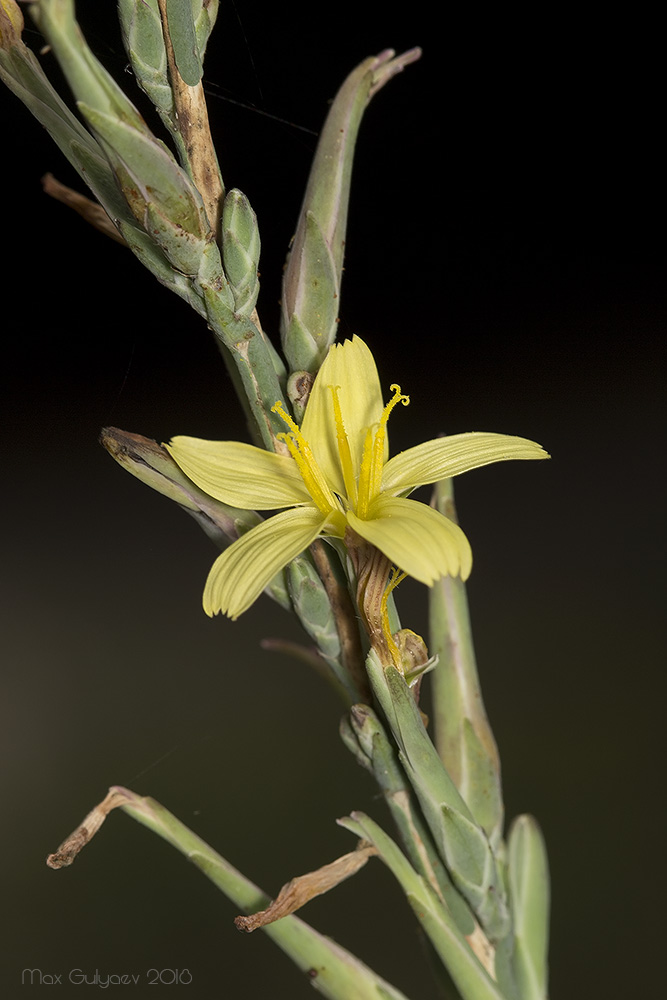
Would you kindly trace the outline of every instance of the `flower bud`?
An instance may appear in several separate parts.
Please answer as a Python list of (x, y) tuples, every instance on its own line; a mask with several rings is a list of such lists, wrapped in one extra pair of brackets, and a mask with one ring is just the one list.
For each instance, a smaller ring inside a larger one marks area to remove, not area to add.
[(225, 274), (232, 288), (235, 301), (235, 311), (249, 316), (255, 306), (259, 292), (258, 271), (258, 264), (260, 252), (260, 238), (255, 214), (246, 196), (237, 189), (232, 189), (225, 197), (222, 213), (222, 251)]

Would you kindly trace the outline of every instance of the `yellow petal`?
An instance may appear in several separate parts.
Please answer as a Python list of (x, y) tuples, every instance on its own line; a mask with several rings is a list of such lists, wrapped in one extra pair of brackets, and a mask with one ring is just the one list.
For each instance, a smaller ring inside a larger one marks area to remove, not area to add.
[(359, 472), (363, 451), (366, 430), (379, 422), (384, 408), (378, 373), (372, 353), (362, 340), (356, 336), (352, 339), (331, 347), (320, 369), (313, 385), (301, 428), (304, 438), (309, 442), (318, 463), (329, 483), (341, 495), (346, 495), (337, 443), (332, 394), (329, 386), (338, 386), (342, 418), (349, 443), (355, 477)]
[(439, 578), (446, 575), (468, 577), (472, 566), (472, 555), (468, 541), (462, 530), (453, 522), (429, 506), (412, 500), (381, 495), (371, 506), (369, 520), (362, 520), (349, 511), (346, 518), (354, 531), (381, 550), (398, 568), (427, 585), (431, 585)]
[(277, 573), (306, 548), (320, 533), (325, 519), (316, 507), (306, 507), (284, 511), (259, 524), (235, 542), (218, 557), (210, 572), (204, 589), (203, 602), (204, 609), (209, 616), (222, 612), (235, 619), (250, 607)]
[(494, 462), (512, 459), (541, 459), (550, 457), (539, 444), (523, 438), (486, 432), (471, 432), (430, 440), (400, 453), (389, 460), (383, 468), (382, 491), (397, 493), (442, 480)]
[(211, 496), (229, 505), (243, 509), (268, 510), (312, 502), (293, 459), (238, 442), (216, 442), (178, 435), (166, 446), (171, 456), (192, 481)]

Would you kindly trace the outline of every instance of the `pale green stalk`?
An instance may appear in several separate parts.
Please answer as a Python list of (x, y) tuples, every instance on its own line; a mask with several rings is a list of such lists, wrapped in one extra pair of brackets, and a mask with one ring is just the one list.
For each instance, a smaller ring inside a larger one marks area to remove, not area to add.
[[(549, 902), (549, 877), (545, 845), (537, 824), (531, 816), (520, 816), (512, 823), (506, 852), (503, 841), (503, 805), (498, 751), (484, 708), (475, 659), (465, 585), (459, 578), (445, 577), (435, 584), (429, 594), (430, 624), (429, 652), (438, 656), (438, 663), (432, 674), (434, 737), (443, 763), (476, 820), (484, 828), (499, 859), (508, 885), (511, 930), (497, 949), (497, 964), (510, 994), (522, 1000), (546, 1000)], [(452, 480), (436, 484), (434, 504), (442, 513), (456, 521)]]
[(355, 812), (348, 818), (339, 820), (340, 825), (373, 844), (401, 886), (410, 905), (456, 985), (463, 1000), (508, 1000), (507, 996), (500, 988), (473, 952), (447, 907), (443, 905), (427, 882), (415, 871), (392, 839), (375, 823), (363, 813)]
[[(459, 577), (446, 576), (437, 581), (429, 590), (429, 652), (438, 657), (437, 665), (431, 673), (434, 741), (446, 769), (477, 822), (486, 832), (494, 849), (499, 849), (502, 839), (504, 814), (498, 750), (485, 712), (476, 665), (465, 584)], [(452, 520), (457, 522), (452, 480), (448, 479), (437, 484), (434, 495), (436, 508)]]
[[(263, 932), (283, 950), (306, 976), (315, 990), (331, 1000), (407, 1000), (404, 994), (389, 984), (353, 955), (327, 937), (320, 934), (296, 916), (290, 915), (262, 928)], [(126, 798), (128, 803), (121, 807), (126, 813), (174, 846), (197, 867), (246, 915), (267, 908), (270, 898), (206, 843), (155, 800), (138, 796), (127, 789), (117, 787), (110, 790)]]
[(396, 750), (375, 712), (366, 705), (353, 705), (349, 716), (341, 720), (341, 737), (360, 765), (371, 773), (381, 789), (412, 866), (425, 880), (451, 912), (463, 935), (472, 935), (475, 927), (475, 920), (467, 904), (453, 885), (435, 845), (398, 758)]
[(412, 692), (401, 673), (392, 665), (383, 665), (372, 649), (366, 661), (371, 684), (399, 750), (399, 759), (416, 794), (437, 848), (457, 889), (464, 896), (491, 942), (496, 943), (507, 936), (510, 924), (505, 888), (499, 863), (483, 830), (479, 827), (443, 765), (427, 732)]
[(548, 978), (548, 949), (550, 890), (548, 864), (544, 839), (536, 821), (532, 816), (524, 815), (516, 818), (511, 826), (508, 839), (508, 859), (510, 902), (514, 926), (514, 949), (513, 962), (520, 1000), (547, 1000)]

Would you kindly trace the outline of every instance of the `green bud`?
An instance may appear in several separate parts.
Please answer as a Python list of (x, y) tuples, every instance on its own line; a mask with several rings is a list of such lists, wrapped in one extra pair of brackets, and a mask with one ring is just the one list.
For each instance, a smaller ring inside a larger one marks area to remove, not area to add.
[[(75, 20), (73, 0), (43, 0), (31, 10), (36, 22), (47, 38), (77, 99), (79, 108), (94, 132), (106, 154), (133, 215), (162, 251), (171, 265), (183, 274), (194, 276), (199, 273), (205, 254), (209, 276), (212, 268), (211, 254), (207, 247), (213, 239), (199, 192), (164, 144), (155, 138), (132, 103), (91, 52)], [(210, 284), (222, 278), (222, 266), (219, 260), (216, 274), (209, 278)]]
[[(160, 111), (169, 115), (173, 109), (173, 100), (168, 74), (166, 50), (158, 0), (118, 0), (119, 17), (124, 44), (139, 84)], [(182, 79), (190, 86), (194, 86), (201, 80), (203, 59), (207, 43), (218, 13), (218, 0), (193, 0), (185, 5), (181, 0), (169, 1), (167, 7), (167, 20), (176, 63)]]
[(222, 218), (222, 252), (224, 269), (234, 295), (236, 312), (249, 316), (255, 306), (259, 292), (258, 271), (258, 264), (260, 252), (260, 239), (256, 216), (246, 196), (236, 189), (232, 189), (227, 194), (223, 203)]
[(104, 147), (132, 213), (148, 234), (160, 247), (171, 264), (184, 274), (194, 276), (198, 274), (206, 247), (213, 239), (199, 193), (163, 143), (151, 135), (80, 102), (79, 108)]
[(174, 108), (174, 101), (168, 75), (167, 58), (161, 20), (157, 0), (119, 0), (118, 7), (120, 24), (124, 44), (139, 86), (149, 97), (160, 113), (171, 116)]
[[(340, 276), (337, 272), (331, 251), (315, 216), (309, 210), (304, 217), (291, 251), (283, 285), (283, 347), (292, 369), (317, 371), (327, 353), (329, 346), (335, 341), (339, 304)], [(293, 272), (291, 261), (299, 261), (298, 294), (290, 300), (288, 284)]]

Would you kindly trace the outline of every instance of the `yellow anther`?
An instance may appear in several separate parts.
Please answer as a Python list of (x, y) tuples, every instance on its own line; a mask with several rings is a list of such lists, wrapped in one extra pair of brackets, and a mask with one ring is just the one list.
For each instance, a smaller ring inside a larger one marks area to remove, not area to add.
[(281, 402), (277, 401), (271, 409), (278, 414), (290, 429), (290, 432), (277, 435), (286, 445), (298, 468), (299, 472), (310, 495), (317, 507), (324, 514), (339, 509), (339, 505), (316, 461), (311, 449), (295, 421), (285, 410)]
[(277, 401), (271, 408), (271, 412), (277, 413), (283, 421), (289, 427), (291, 431), (297, 435), (299, 435), (300, 431), (298, 426), (291, 416), (287, 413), (281, 401)]
[(371, 501), (380, 493), (386, 436), (386, 427), (389, 416), (395, 406), (400, 402), (404, 405), (409, 405), (410, 397), (402, 394), (397, 384), (392, 384), (390, 388), (394, 395), (384, 408), (382, 415), (374, 435), (372, 429), (368, 429), (365, 440), (361, 468), (359, 478), (357, 513), (360, 518), (366, 518)]

